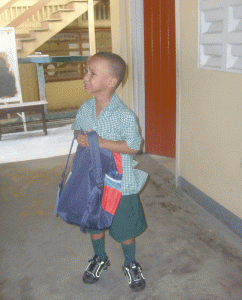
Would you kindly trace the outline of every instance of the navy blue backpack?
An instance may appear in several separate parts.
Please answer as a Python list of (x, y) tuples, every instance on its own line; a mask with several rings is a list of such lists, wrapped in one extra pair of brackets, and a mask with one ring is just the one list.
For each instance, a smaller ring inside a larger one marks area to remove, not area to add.
[[(78, 145), (77, 150), (74, 157), (70, 173), (65, 182), (65, 175), (70, 156), (71, 150), (75, 139), (77, 135), (73, 139), (66, 166), (62, 175), (62, 179), (58, 188), (55, 210), (54, 214), (59, 216), (67, 223), (78, 225), (83, 233), (86, 228), (96, 230), (103, 230), (109, 228), (111, 225), (117, 208), (122, 195), (121, 191), (122, 169), (122, 161), (119, 153), (114, 153), (105, 149), (99, 148), (97, 135), (95, 131), (91, 131), (86, 134), (88, 135), (89, 147), (82, 147)], [(83, 132), (81, 129), (78, 133)]]

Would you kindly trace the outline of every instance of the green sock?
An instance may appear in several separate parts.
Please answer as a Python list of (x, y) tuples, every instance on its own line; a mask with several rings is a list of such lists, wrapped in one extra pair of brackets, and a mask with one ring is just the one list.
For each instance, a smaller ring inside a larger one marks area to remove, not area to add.
[(101, 238), (96, 240), (92, 239), (91, 238), (92, 242), (92, 243), (95, 255), (96, 255), (100, 256), (101, 260), (105, 260), (106, 256), (105, 249), (105, 241), (104, 236)]
[(123, 245), (125, 244), (121, 243), (123, 252), (124, 253), (125, 263), (124, 261), (124, 266), (127, 266), (131, 263), (129, 262), (135, 261), (135, 242), (132, 243), (128, 245)]

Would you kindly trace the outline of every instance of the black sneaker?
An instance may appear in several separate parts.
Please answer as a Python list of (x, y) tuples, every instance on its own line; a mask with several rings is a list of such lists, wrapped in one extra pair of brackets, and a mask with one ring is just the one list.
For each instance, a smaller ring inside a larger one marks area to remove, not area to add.
[(143, 276), (141, 267), (138, 263), (134, 261), (129, 264), (129, 266), (125, 267), (124, 265), (123, 269), (124, 273), (128, 278), (128, 282), (131, 289), (136, 292), (141, 291), (144, 289), (146, 284), (144, 276)]
[(89, 259), (89, 264), (86, 269), (83, 276), (83, 282), (87, 284), (91, 284), (97, 282), (99, 279), (102, 272), (103, 271), (107, 270), (110, 265), (110, 262), (107, 256), (106, 257), (106, 258), (103, 262), (101, 259), (98, 255), (95, 255), (90, 261)]

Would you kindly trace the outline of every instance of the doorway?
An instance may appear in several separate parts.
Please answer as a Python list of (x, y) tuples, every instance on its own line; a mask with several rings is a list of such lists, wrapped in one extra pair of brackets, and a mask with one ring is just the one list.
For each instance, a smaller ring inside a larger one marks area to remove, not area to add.
[(146, 152), (166, 157), (175, 158), (176, 133), (176, 54), (175, 31), (175, 1), (165, 0), (144, 0), (144, 45), (145, 67), (145, 130)]

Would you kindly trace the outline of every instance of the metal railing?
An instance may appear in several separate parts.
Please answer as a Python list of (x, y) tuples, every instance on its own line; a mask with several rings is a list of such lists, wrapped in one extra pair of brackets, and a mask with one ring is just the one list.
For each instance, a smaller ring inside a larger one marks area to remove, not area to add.
[(44, 72), (45, 80), (46, 83), (52, 82), (56, 82), (74, 80), (78, 80), (83, 79), (85, 68), (86, 62), (57, 62), (55, 63), (45, 64), (43, 68), (44, 68)]

